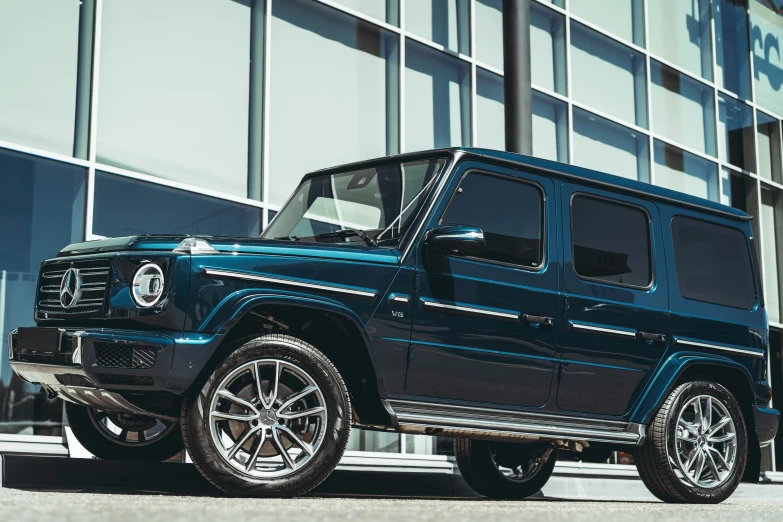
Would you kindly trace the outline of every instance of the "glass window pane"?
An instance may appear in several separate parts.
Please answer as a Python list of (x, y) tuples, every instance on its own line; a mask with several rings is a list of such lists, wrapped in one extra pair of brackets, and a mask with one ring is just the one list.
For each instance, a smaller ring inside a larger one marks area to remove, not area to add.
[(60, 249), (71, 243), (83, 240), (86, 169), (12, 152), (0, 151), (0, 228), (0, 241), (4, 247), (0, 251), (0, 374), (0, 433), (55, 435), (61, 434), (61, 420), (62, 404), (59, 400), (49, 400), (40, 387), (22, 381), (13, 374), (8, 363), (7, 333), (12, 329), (21, 326), (33, 326), (33, 311), (40, 262), (47, 258), (54, 257)]
[(378, 27), (314, 2), (297, 0), (273, 3), (271, 59), (271, 84), (269, 168), (266, 178), (270, 204), (283, 204), (305, 173), (321, 168), (399, 152), (397, 140), (398, 58), (398, 37)]
[(475, 43), (476, 47), (475, 51), (477, 60), (491, 66), (501, 69), (503, 68), (503, 19), (502, 8), (503, 0), (475, 0)]
[(721, 305), (745, 309), (752, 309), (756, 302), (756, 294), (748, 241), (746, 237), (740, 230), (681, 216), (674, 216), (671, 227), (678, 284), (681, 295), (686, 298)]
[(764, 113), (757, 111), (757, 125), (758, 154), (759, 160), (758, 169), (758, 173), (763, 177), (780, 183), (782, 178), (781, 165), (781, 137), (780, 122), (775, 118), (769, 116)]
[(648, 2), (650, 52), (695, 74), (711, 80), (712, 76), (709, 0), (656, 0)]
[(723, 94), (718, 94), (719, 110), (718, 133), (722, 143), (720, 158), (742, 169), (755, 172), (754, 147), (754, 136), (752, 108), (745, 104)]
[(102, 14), (102, 26), (97, 148), (97, 161), (240, 196), (247, 196), (247, 170), (250, 28), (250, 3), (206, 0), (139, 0), (132, 2), (106, 2)]
[(615, 117), (646, 128), (645, 60), (642, 55), (605, 37), (581, 25), (572, 22), (572, 74), (573, 98), (578, 101)]
[[(129, 178), (97, 172), (95, 180), (95, 195), (93, 225), (94, 234), (110, 237), (161, 233), (248, 237), (256, 237), (260, 234), (261, 218), (261, 209)], [(139, 213), (140, 201), (148, 211)]]
[(584, 167), (632, 179), (643, 181), (649, 181), (649, 165), (648, 138), (624, 127), (579, 109), (574, 108), (574, 164)]
[(533, 96), (533, 156), (565, 163), (568, 162), (567, 111), (566, 103), (534, 91)]
[(564, 16), (534, 3), (531, 7), (531, 48), (535, 50), (531, 55), (531, 71), (533, 84), (562, 94), (566, 92), (565, 69), (565, 27)]
[(654, 160), (655, 184), (664, 187), (703, 198), (717, 201), (719, 197), (718, 191), (717, 168), (716, 164), (660, 141), (656, 140), (654, 144)]
[(42, 0), (36, 1), (0, 0), (0, 69), (2, 76), (0, 83), (0, 139), (67, 155), (73, 154), (80, 0)]
[(446, 49), (466, 55), (470, 55), (469, 30), (469, 0), (416, 0), (412, 2), (406, 2), (405, 9), (405, 19), (406, 29), (410, 32), (444, 46)]
[(406, 138), (405, 151), (412, 151), (470, 144), (470, 69), (467, 63), (412, 41), (408, 41), (406, 49), (406, 71), (405, 78), (406, 100), (405, 114), (406, 120), (405, 134)]
[(476, 146), (501, 150), (505, 150), (505, 127), (503, 78), (478, 68), (477, 73), (477, 90), (476, 94), (477, 108), (476, 112), (477, 122), (477, 141)]
[(716, 155), (715, 136), (715, 115), (713, 89), (653, 60), (651, 64), (651, 89), (653, 117), (653, 128), (658, 134), (691, 148), (710, 155)]
[(713, 13), (716, 36), (716, 83), (745, 99), (750, 99), (750, 82), (748, 20), (745, 10), (746, 1), (738, 2), (734, 0), (713, 0)]
[(483, 259), (528, 267), (539, 267), (543, 260), (543, 194), (536, 185), (485, 174), (470, 173), (460, 183), (460, 190), (456, 191), (441, 219), (439, 224), (473, 226), (483, 230), (485, 242), (485, 250), (475, 257)]
[(781, 217), (779, 206), (775, 203), (780, 200), (780, 195), (776, 198), (770, 190), (762, 190), (761, 220), (764, 256), (765, 300), (766, 308), (770, 321), (781, 323), (780, 307), (779, 262), (777, 248), (777, 222)]
[(770, 0), (749, 0), (753, 58), (755, 93), (756, 103), (780, 115), (783, 114), (783, 8), (779, 1), (773, 4)]
[(573, 198), (571, 205), (571, 218), (574, 272), (580, 277), (618, 284), (643, 288), (649, 286), (652, 281), (652, 272), (650, 258), (650, 243), (649, 216), (638, 207), (616, 203), (585, 196), (578, 196)]
[(398, 0), (333, 0), (336, 2), (354, 10), (392, 25), (399, 25), (399, 11)]
[(644, 33), (643, 4), (642, 0), (569, 0), (569, 10), (573, 13), (619, 37), (632, 42), (640, 46), (644, 46)]
[(346, 448), (349, 451), (361, 451), (391, 453), (400, 453), (400, 435), (395, 433), (368, 431), (352, 428), (350, 434), (349, 442)]

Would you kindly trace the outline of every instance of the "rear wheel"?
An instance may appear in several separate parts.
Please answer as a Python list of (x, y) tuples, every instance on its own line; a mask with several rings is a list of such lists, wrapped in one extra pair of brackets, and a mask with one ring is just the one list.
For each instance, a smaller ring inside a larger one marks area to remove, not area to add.
[(98, 458), (116, 460), (161, 461), (172, 457), (184, 449), (178, 423), (139, 415), (108, 412), (94, 408), (82, 406), (65, 401), (65, 407), (69, 425), (75, 437), (84, 448)]
[(547, 482), (551, 476), (556, 462), (556, 452), (551, 446), (542, 444), (524, 444), (504, 443), (467, 439), (454, 439), (454, 452), (461, 474), (469, 486), (482, 495), (493, 498), (521, 499), (535, 495)]
[(739, 406), (733, 395), (724, 387), (716, 383), (697, 381), (681, 385), (672, 392), (649, 426), (645, 442), (634, 454), (641, 479), (652, 493), (665, 502), (682, 503), (718, 503), (728, 498), (738, 487), (745, 468), (747, 456), (747, 439), (745, 423)]

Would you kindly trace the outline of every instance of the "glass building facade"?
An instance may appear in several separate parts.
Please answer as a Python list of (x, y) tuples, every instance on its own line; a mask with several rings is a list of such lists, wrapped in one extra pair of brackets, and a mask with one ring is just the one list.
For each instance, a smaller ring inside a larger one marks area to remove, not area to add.
[[(146, 233), (257, 235), (307, 171), (345, 162), (436, 147), (460, 145), (499, 148), (504, 146), (502, 0), (0, 0), (0, 254), (0, 333), (31, 322), (38, 263), (69, 242), (100, 237)], [(783, 390), (783, 320), (781, 314), (783, 223), (783, 0), (534, 0), (531, 16), (534, 154), (674, 189), (738, 207), (754, 215), (771, 327), (772, 352), (769, 371), (775, 390)], [(13, 376), (4, 357), (0, 361), (0, 443), (30, 436), (59, 436), (62, 432), (62, 406)], [(356, 431), (350, 450), (422, 456), (448, 452), (448, 441), (428, 437)], [(783, 470), (783, 442), (764, 451), (764, 470)]]

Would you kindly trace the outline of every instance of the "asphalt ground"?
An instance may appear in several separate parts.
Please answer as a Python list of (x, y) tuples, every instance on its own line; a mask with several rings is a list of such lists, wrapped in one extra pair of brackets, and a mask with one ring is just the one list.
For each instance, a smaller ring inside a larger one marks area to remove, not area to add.
[(719, 505), (710, 506), (690, 505), (669, 505), (658, 502), (634, 501), (590, 501), (541, 498), (522, 501), (497, 501), (481, 499), (388, 498), (378, 497), (305, 497), (293, 499), (241, 499), (207, 495), (187, 496), (135, 493), (106, 493), (91, 491), (66, 492), (40, 491), (0, 488), (0, 521), (41, 522), (50, 520), (64, 522), (99, 522), (152, 521), (156, 520), (197, 522), (269, 520), (290, 521), (369, 520), (373, 522), (433, 521), (437, 520), (483, 522), (490, 520), (561, 521), (597, 521), (632, 520), (636, 522), (648, 520), (662, 521), (783, 521), (783, 499), (731, 499)]

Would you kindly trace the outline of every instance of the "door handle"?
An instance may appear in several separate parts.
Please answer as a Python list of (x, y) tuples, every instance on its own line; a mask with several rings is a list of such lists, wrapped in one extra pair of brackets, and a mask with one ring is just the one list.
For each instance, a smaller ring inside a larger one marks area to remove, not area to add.
[(651, 332), (647, 332), (639, 331), (637, 335), (639, 339), (652, 343), (657, 342), (666, 342), (666, 335)]
[(524, 322), (536, 328), (543, 326), (553, 326), (553, 319), (549, 317), (529, 314), (524, 314), (523, 317)]

